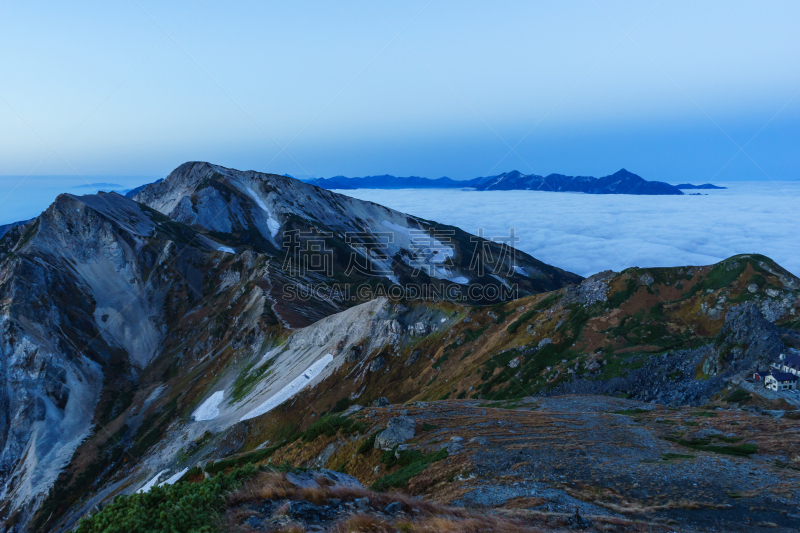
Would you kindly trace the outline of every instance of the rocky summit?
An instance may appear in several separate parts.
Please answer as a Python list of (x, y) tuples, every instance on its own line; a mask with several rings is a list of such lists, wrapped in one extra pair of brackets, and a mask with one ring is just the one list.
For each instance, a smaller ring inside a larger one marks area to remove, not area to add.
[[(480, 237), (286, 177), (195, 162), (182, 165), (165, 178), (126, 194), (62, 195), (36, 219), (2, 228), (0, 240), (0, 369), (5, 385), (0, 396), (0, 524), (4, 531), (720, 531), (796, 531), (800, 526), (799, 398), (792, 388), (800, 362), (800, 280), (767, 257), (753, 253), (735, 256), (713, 265), (605, 271), (585, 279), (514, 250), (503, 239)], [(628, 172), (600, 185), (637, 182)]]

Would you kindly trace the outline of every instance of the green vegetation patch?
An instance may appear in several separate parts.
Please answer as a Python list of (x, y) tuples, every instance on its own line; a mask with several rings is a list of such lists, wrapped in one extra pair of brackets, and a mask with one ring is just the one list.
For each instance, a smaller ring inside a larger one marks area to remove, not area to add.
[(511, 334), (515, 333), (519, 327), (523, 324), (528, 322), (534, 316), (539, 312), (539, 308), (533, 308), (523, 313), (520, 317), (507, 327), (507, 332)]
[[(714, 438), (726, 442), (731, 442), (731, 439), (727, 439), (721, 436), (693, 439), (688, 440), (681, 438), (674, 438), (670, 437), (666, 439), (681, 445), (681, 446), (696, 450), (742, 457), (747, 457), (758, 452), (757, 444), (745, 444), (729, 446), (712, 444)], [(741, 440), (739, 437), (734, 439)]]
[(673, 453), (669, 452), (671, 453), (666, 453), (662, 454), (661, 459), (667, 461), (678, 459), (691, 459), (695, 457), (694, 455)]
[(240, 374), (235, 381), (231, 391), (231, 396), (234, 401), (238, 401), (246, 396), (250, 392), (260, 380), (268, 374), (272, 366), (277, 359), (276, 355), (254, 370), (252, 370), (254, 363), (247, 366)]
[(215, 523), (218, 519), (220, 510), (224, 505), (224, 495), (241, 484), (245, 480), (255, 474), (255, 468), (249, 467), (196, 483), (179, 482), (175, 484), (161, 487), (156, 486), (146, 493), (138, 493), (118, 497), (95, 515), (81, 520), (76, 531), (80, 533), (110, 533), (153, 532), (180, 533), (184, 532), (203, 533), (216, 531)]
[(375, 432), (362, 441), (359, 446), (357, 450), (357, 454), (363, 454), (367, 453), (374, 448), (376, 438), (379, 432)]
[(617, 292), (610, 295), (609, 296), (606, 303), (606, 307), (610, 309), (615, 309), (620, 307), (624, 303), (630, 299), (638, 287), (637, 282), (633, 279), (627, 279), (625, 282), (625, 288)]
[(613, 410), (613, 414), (626, 415), (630, 416), (635, 415), (646, 413), (650, 413), (652, 410), (637, 408), (631, 409), (626, 409), (614, 411)]
[(708, 290), (716, 291), (720, 289), (730, 287), (740, 276), (744, 271), (748, 262), (757, 270), (763, 270), (753, 261), (749, 261), (745, 259), (738, 259), (736, 260), (729, 260), (719, 263), (700, 281), (684, 294), (681, 300), (686, 300), (699, 293), (704, 293)]
[(739, 388), (729, 394), (725, 397), (725, 401), (731, 403), (742, 403), (748, 401), (752, 398), (751, 394), (746, 391), (746, 390)]
[(239, 456), (210, 463), (205, 466), (205, 471), (210, 474), (215, 474), (229, 469), (241, 467), (245, 465), (249, 465), (267, 459), (276, 451), (285, 445), (285, 443), (280, 444)]
[(328, 415), (315, 422), (305, 431), (299, 437), (305, 442), (310, 442), (322, 435), (330, 437), (335, 435), (340, 432), (345, 436), (348, 436), (357, 433), (362, 433), (366, 431), (366, 424), (362, 422), (357, 422), (347, 417)]
[(204, 469), (209, 473), (215, 473), (262, 461), (268, 458), (276, 451), (289, 444), (298, 440), (305, 442), (310, 442), (322, 435), (333, 436), (340, 432), (345, 436), (366, 431), (366, 425), (362, 422), (357, 422), (342, 416), (326, 415), (311, 425), (306, 431), (297, 433), (273, 446), (228, 459), (224, 459), (208, 464)]
[(384, 491), (389, 488), (401, 488), (407, 486), (410, 480), (424, 471), (428, 465), (447, 458), (448, 454), (444, 448), (436, 452), (428, 454), (424, 454), (418, 450), (404, 450), (398, 451), (396, 446), (393, 450), (384, 452), (381, 462), (389, 468), (396, 466), (400, 466), (400, 468), (394, 472), (386, 475), (380, 478), (372, 485), (372, 489), (378, 491)]

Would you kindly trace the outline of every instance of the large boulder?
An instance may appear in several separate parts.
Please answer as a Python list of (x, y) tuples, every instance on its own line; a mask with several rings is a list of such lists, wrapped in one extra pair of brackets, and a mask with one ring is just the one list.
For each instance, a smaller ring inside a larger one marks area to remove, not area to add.
[(702, 369), (706, 375), (717, 375), (727, 371), (734, 373), (745, 370), (766, 370), (770, 361), (777, 360), (779, 354), (785, 351), (785, 346), (775, 325), (766, 319), (756, 304), (749, 302), (730, 307), (726, 313), (725, 322), (715, 340), (714, 346), (704, 361)]
[(392, 450), (394, 447), (412, 439), (415, 435), (415, 427), (416, 423), (413, 418), (406, 416), (399, 416), (389, 420), (387, 429), (380, 433), (375, 440), (375, 449)]

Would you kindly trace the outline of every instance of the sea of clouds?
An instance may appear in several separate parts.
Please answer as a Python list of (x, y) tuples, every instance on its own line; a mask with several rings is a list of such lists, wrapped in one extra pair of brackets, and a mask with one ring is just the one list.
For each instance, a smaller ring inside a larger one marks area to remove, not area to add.
[(796, 275), (800, 275), (800, 182), (738, 182), (719, 184), (730, 187), (726, 190), (699, 191), (702, 195), (668, 196), (598, 195), (531, 191), (409, 190), (341, 190), (341, 194), (375, 202), (416, 216), (459, 227), (474, 234), (483, 228), (485, 236), (507, 236), (511, 227), (520, 239), (517, 248), (545, 262), (585, 276), (608, 269), (620, 271), (628, 267), (678, 266), (711, 264), (739, 253), (759, 253), (770, 257)]

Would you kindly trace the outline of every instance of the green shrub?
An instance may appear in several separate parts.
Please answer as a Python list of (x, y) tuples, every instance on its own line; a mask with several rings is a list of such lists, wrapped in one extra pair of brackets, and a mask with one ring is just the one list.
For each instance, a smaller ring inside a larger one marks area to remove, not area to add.
[(695, 456), (687, 454), (669, 453), (666, 453), (662, 454), (661, 459), (667, 461), (674, 459), (690, 459), (695, 457)]
[(153, 487), (149, 492), (118, 497), (97, 514), (81, 520), (77, 528), (77, 533), (180, 533), (184, 532), (203, 533), (216, 531), (215, 523), (219, 516), (219, 511), (224, 504), (224, 495), (236, 487), (244, 480), (252, 476), (256, 469), (250, 467), (196, 483), (178, 483), (162, 487)]
[(725, 397), (725, 401), (731, 403), (742, 403), (750, 400), (752, 395), (745, 390), (740, 388), (739, 388), (729, 394)]
[(340, 430), (343, 435), (350, 435), (356, 433), (363, 433), (366, 429), (366, 425), (362, 422), (355, 422), (348, 417), (328, 415), (313, 423), (306, 431), (302, 433), (301, 437), (304, 442), (311, 442), (321, 435), (330, 437), (336, 435)]
[(614, 410), (613, 414), (628, 415), (634, 415), (646, 413), (652, 412), (651, 411), (647, 409), (635, 408), (633, 409), (627, 409), (615, 411)]
[(529, 321), (539, 310), (535, 308), (527, 311), (520, 316), (520, 317), (507, 327), (507, 332), (511, 334), (515, 333), (520, 326), (525, 323)]
[[(712, 438), (697, 438), (689, 440), (669, 438), (667, 440), (673, 441), (685, 447), (696, 450), (742, 457), (747, 457), (758, 452), (757, 444), (746, 444), (730, 446), (711, 444)], [(739, 438), (726, 438), (718, 436), (714, 436), (713, 438), (727, 442), (742, 440)]]
[(445, 459), (449, 455), (444, 448), (436, 452), (425, 455), (418, 450), (403, 450), (398, 453), (399, 457), (395, 457), (396, 447), (395, 449), (385, 452), (382, 458), (382, 462), (389, 468), (399, 465), (401, 468), (390, 474), (385, 475), (376, 481), (372, 486), (373, 490), (382, 491), (392, 487), (399, 488), (405, 487), (411, 479), (424, 471), (429, 464)]
[(357, 450), (357, 454), (363, 454), (367, 453), (374, 448), (375, 441), (378, 434), (377, 431), (362, 441)]

